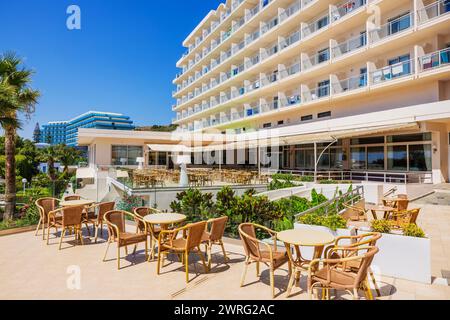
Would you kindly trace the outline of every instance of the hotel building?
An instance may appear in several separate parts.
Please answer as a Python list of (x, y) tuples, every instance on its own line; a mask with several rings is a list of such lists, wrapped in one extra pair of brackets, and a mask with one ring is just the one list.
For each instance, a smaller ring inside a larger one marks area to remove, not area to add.
[(41, 131), (40, 142), (43, 143), (47, 143), (52, 145), (61, 144), (65, 144), (69, 146), (77, 146), (78, 142), (78, 130), (81, 128), (91, 128), (105, 130), (105, 129), (114, 130), (134, 130), (133, 122), (129, 117), (122, 114), (106, 112), (90, 111), (67, 121), (49, 122), (48, 124), (44, 125)]
[(262, 135), (275, 136), (280, 140), (272, 151), (279, 155), (280, 170), (303, 172), (319, 169), (331, 177), (386, 181), (402, 174), (405, 182), (443, 182), (449, 179), (450, 84), (450, 0), (228, 0), (207, 15), (182, 43), (187, 50), (176, 64), (181, 70), (173, 82), (176, 88), (172, 95), (177, 102), (172, 108), (175, 114), (173, 123), (179, 125), (178, 133), (170, 135), (103, 133), (84, 129), (80, 142), (91, 147), (91, 161), (97, 164), (114, 165), (118, 148), (141, 147), (149, 165), (154, 165), (160, 153), (170, 153), (171, 148), (149, 149), (148, 145), (157, 143), (170, 145), (184, 141), (188, 148), (199, 134), (228, 135), (254, 146), (246, 148), (248, 160), (249, 150), (263, 143)]

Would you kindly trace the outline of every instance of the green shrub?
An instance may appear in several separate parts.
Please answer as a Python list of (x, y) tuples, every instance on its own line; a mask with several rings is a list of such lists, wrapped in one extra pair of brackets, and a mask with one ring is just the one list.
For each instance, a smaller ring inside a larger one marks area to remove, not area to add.
[(317, 212), (312, 212), (314, 213), (309, 213), (304, 215), (299, 218), (300, 223), (308, 225), (323, 226), (335, 231), (338, 229), (343, 229), (347, 227), (347, 221), (340, 215), (335, 213), (329, 214), (321, 214)]
[(384, 219), (382, 220), (373, 220), (371, 223), (371, 230), (374, 232), (385, 233), (387, 234), (391, 232), (391, 228), (392, 228), (391, 224), (388, 220), (384, 220)]
[(415, 224), (408, 224), (403, 226), (403, 234), (406, 236), (420, 238), (425, 238), (426, 236), (424, 231), (419, 227)]

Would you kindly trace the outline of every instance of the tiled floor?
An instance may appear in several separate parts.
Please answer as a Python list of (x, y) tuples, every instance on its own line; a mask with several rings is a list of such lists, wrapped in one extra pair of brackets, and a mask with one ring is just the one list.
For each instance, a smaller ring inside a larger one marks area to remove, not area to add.
[[(58, 251), (56, 238), (48, 246), (32, 233), (25, 233), (0, 238), (0, 299), (189, 299), (256, 299), (271, 299), (268, 270), (263, 267), (261, 277), (257, 278), (254, 264), (249, 270), (245, 286), (241, 289), (239, 285), (243, 264), (243, 250), (238, 242), (227, 243), (226, 248), (231, 259), (228, 264), (224, 264), (221, 253), (217, 251), (214, 255), (213, 267), (210, 273), (205, 274), (200, 263), (193, 256), (190, 269), (192, 281), (189, 285), (185, 284), (184, 269), (175, 256), (170, 258), (160, 275), (156, 276), (156, 262), (145, 263), (141, 245), (136, 257), (131, 256), (122, 259), (123, 270), (117, 271), (115, 259), (116, 250), (110, 249), (107, 262), (101, 262), (106, 245), (103, 241), (98, 244), (88, 243), (84, 247), (80, 246), (73, 247), (71, 243), (65, 243), (62, 251)], [(450, 207), (424, 205), (419, 222), (432, 239), (432, 257), (433, 276), (440, 277), (450, 276)], [(377, 280), (382, 291), (382, 299), (450, 299), (450, 286), (441, 284), (442, 279), (428, 285), (397, 279), (382, 277)], [(276, 272), (275, 278), (277, 299), (285, 299), (285, 290), (287, 286), (287, 269), (281, 269)], [(306, 276), (302, 276), (300, 287), (296, 287), (290, 300), (308, 299), (305, 289)], [(338, 299), (351, 299), (348, 294), (338, 292)], [(81, 287), (77, 289), (77, 278)]]

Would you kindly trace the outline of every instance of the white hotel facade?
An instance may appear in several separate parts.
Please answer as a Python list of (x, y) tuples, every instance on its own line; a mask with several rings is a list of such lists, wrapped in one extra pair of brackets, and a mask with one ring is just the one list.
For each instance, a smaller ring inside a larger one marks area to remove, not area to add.
[[(450, 0), (228, 0), (209, 13), (182, 43), (188, 49), (176, 64), (182, 70), (173, 81), (176, 88), (172, 95), (177, 102), (172, 108), (175, 114), (174, 124), (179, 126), (176, 133), (115, 132), (84, 129), (79, 132), (79, 143), (90, 147), (90, 163), (98, 165), (117, 165), (117, 150), (132, 147), (141, 147), (147, 165), (169, 165), (173, 145), (181, 143), (190, 149), (199, 135), (203, 135), (201, 145), (209, 145), (215, 151), (228, 148), (213, 141), (212, 136), (223, 135), (249, 143), (245, 148), (247, 161), (252, 148), (269, 145), (260, 136), (276, 137), (278, 141), (271, 151), (279, 155), (279, 170), (307, 172), (317, 168), (332, 177), (345, 176), (350, 173), (361, 178), (388, 179), (396, 174), (403, 175), (408, 182), (443, 182), (449, 180), (450, 108)], [(323, 154), (316, 165), (317, 154)], [(226, 163), (224, 155), (220, 160)], [(131, 159), (128, 165), (135, 165)]]

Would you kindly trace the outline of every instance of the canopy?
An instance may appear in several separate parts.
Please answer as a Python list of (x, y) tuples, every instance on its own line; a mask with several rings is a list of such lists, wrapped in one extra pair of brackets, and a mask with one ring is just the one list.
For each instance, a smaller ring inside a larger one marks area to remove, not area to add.
[(163, 152), (182, 153), (188, 153), (193, 152), (191, 148), (181, 144), (176, 145), (172, 145), (166, 144), (168, 145), (160, 144), (149, 144), (147, 145), (150, 151), (159, 152)]

